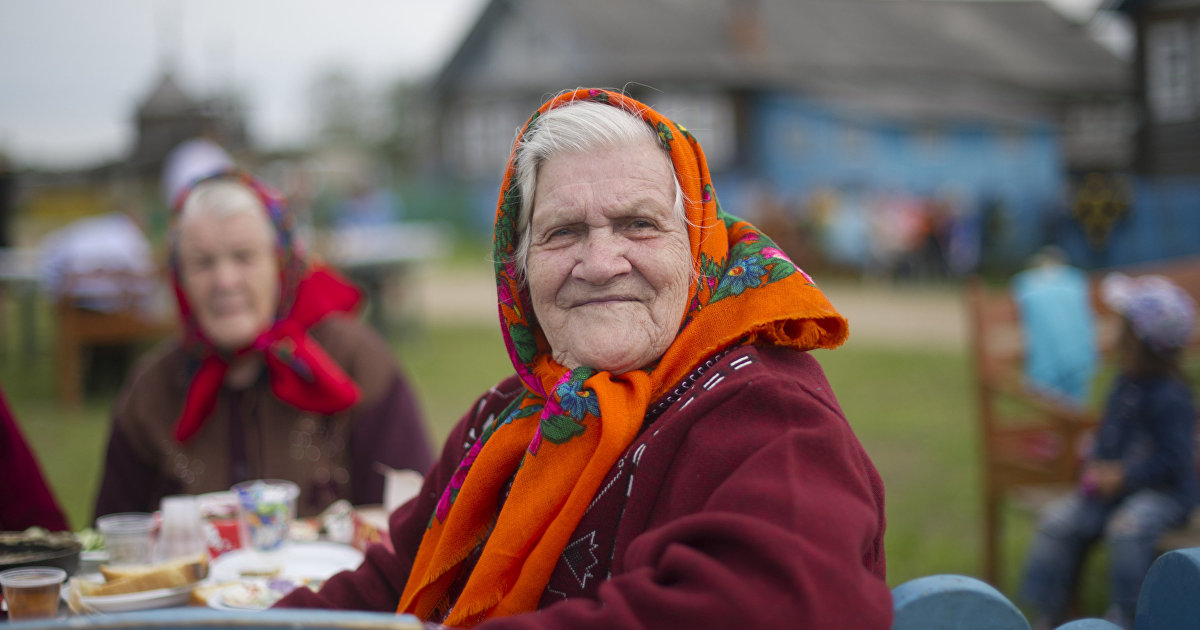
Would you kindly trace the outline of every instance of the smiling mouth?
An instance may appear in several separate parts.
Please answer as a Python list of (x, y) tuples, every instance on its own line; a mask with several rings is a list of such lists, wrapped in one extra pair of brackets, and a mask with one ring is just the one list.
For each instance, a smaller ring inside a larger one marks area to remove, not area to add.
[(637, 301), (636, 298), (629, 296), (607, 296), (587, 299), (576, 302), (575, 307), (596, 306), (600, 306), (618, 303), (631, 302)]

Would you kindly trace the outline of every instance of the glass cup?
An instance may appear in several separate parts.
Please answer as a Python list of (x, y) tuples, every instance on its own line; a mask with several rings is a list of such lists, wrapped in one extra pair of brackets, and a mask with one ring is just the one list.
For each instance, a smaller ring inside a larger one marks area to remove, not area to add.
[(165, 496), (160, 503), (161, 520), (154, 555), (156, 561), (168, 561), (175, 558), (193, 556), (207, 552), (207, 547), (199, 503), (195, 496), (187, 495)]
[(61, 594), (61, 586), (67, 577), (66, 570), (54, 567), (28, 567), (8, 570), (0, 573), (0, 584), (8, 609), (9, 620), (19, 620), (57, 617)]
[(295, 519), (299, 487), (293, 482), (282, 480), (251, 480), (234, 485), (231, 489), (238, 497), (238, 526), (242, 547), (255, 555), (253, 573), (270, 574), (278, 570), (280, 562), (277, 552), (288, 542), (291, 523)]
[(108, 560), (107, 564), (115, 566), (120, 565), (147, 564), (153, 561), (155, 526), (155, 517), (149, 513), (118, 513), (99, 517), (96, 522), (97, 528), (104, 537)]

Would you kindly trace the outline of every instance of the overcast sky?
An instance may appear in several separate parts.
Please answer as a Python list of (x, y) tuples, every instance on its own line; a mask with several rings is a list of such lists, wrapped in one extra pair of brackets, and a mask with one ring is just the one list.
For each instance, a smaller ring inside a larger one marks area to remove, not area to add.
[[(434, 71), (450, 55), (487, 0), (5, 0), (0, 3), (0, 150), (19, 165), (86, 166), (125, 155), (133, 141), (132, 115), (154, 84), (169, 58), (183, 87), (199, 97), (231, 85), (250, 105), (250, 129), (256, 142), (269, 146), (295, 142), (309, 130), (307, 93), (315, 75), (334, 67), (348, 70), (366, 87), (379, 87), (400, 78), (419, 76)], [(1101, 0), (1046, 0), (1077, 17), (1090, 12)]]
[(365, 85), (380, 85), (434, 71), (449, 55), (482, 7), (481, 0), (8, 0), (0, 3), (0, 149), (17, 163), (61, 166), (86, 165), (125, 155), (133, 141), (132, 117), (136, 106), (155, 85), (167, 58), (172, 57), (183, 88), (200, 97), (230, 84), (249, 101), (254, 139), (268, 145), (283, 143), (308, 130), (308, 108), (300, 106), (316, 74), (334, 67), (346, 68)]

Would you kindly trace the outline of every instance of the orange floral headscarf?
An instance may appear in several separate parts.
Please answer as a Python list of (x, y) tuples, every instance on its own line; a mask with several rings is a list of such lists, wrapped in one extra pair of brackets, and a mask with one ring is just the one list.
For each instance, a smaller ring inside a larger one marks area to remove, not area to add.
[[(711, 355), (734, 344), (757, 343), (804, 349), (837, 347), (848, 337), (848, 325), (808, 277), (751, 224), (724, 213), (717, 200), (701, 147), (686, 129), (637, 101), (609, 90), (581, 89), (554, 97), (533, 115), (522, 130), (522, 138), (545, 112), (583, 100), (607, 104), (635, 114), (653, 128), (669, 154), (686, 199), (686, 216), (696, 282), (690, 290), (688, 307), (678, 334), (657, 364), (619, 375), (583, 367), (568, 370), (552, 359), (550, 348), (534, 317), (529, 296), (514, 267), (520, 194), (514, 178), (516, 146), (509, 160), (498, 201), (494, 240), (499, 311), (503, 336), (513, 364), (525, 385), (525, 394), (492, 423), (465, 455), (435, 511), (421, 543), (397, 610), (428, 619), (435, 613), (471, 552), (485, 539), (480, 556), (444, 622), (450, 626), (470, 626), (486, 619), (534, 610), (564, 547), (609, 470), (637, 436), (648, 407)], [(511, 489), (500, 510), (501, 493), (511, 479)]]

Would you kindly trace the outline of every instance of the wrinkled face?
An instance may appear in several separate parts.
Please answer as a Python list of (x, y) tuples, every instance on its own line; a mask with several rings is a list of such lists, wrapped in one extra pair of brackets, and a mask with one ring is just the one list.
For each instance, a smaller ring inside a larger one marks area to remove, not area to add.
[(279, 300), (279, 265), (275, 254), (273, 229), (265, 215), (252, 212), (240, 212), (227, 216), (205, 213), (186, 216), (180, 226), (179, 244), (180, 284), (192, 308), (201, 331), (219, 349), (232, 351), (245, 347), (273, 323)]
[(653, 141), (586, 152), (560, 153), (540, 165), (530, 225), (531, 240), (527, 275), (533, 308), (557, 361), (568, 368), (586, 366), (619, 374), (646, 366), (661, 357), (675, 337), (686, 306), (692, 267), (686, 225), (673, 209), (675, 194), (673, 171), (669, 158)]

